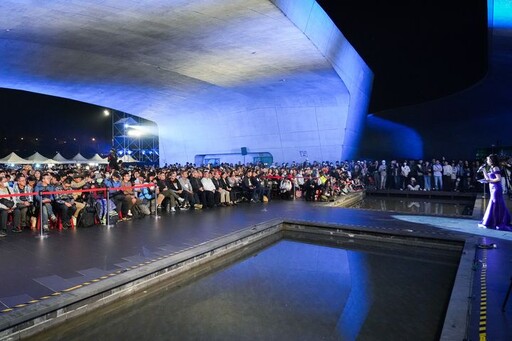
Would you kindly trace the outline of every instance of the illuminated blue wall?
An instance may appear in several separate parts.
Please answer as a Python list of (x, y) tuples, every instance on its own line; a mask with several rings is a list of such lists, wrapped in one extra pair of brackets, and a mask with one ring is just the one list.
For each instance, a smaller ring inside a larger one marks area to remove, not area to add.
[(366, 155), (375, 155), (380, 158), (389, 159), (424, 159), (423, 148), (423, 141), (420, 134), (412, 128), (405, 125), (393, 122), (370, 114), (367, 119), (365, 150), (362, 152)]
[(276, 162), (302, 161), (306, 157), (312, 160), (337, 160), (350, 157), (357, 151), (371, 89), (372, 73), (363, 61), (315, 1), (307, 0), (269, 2), (264, 0), (224, 0), (179, 2), (163, 1), (121, 3), (112, 0), (87, 2), (87, 6), (62, 0), (56, 0), (35, 5), (30, 1), (0, 2), (0, 12), (11, 14), (2, 17), (3, 26), (0, 32), (0, 86), (68, 98), (111, 108), (155, 121), (159, 125), (160, 164), (193, 161), (196, 155), (236, 153), (246, 146), (250, 153), (270, 152)]
[(488, 0), (489, 16), (490, 20), (489, 21), (489, 26), (496, 28), (508, 28), (508, 29), (512, 28), (512, 0)]
[[(336, 72), (343, 81), (349, 92), (348, 107), (346, 115), (341, 118), (342, 142), (341, 159), (352, 159), (359, 151), (361, 139), (364, 130), (366, 115), (367, 114), (373, 79), (373, 74), (367, 65), (325, 12), (315, 0), (272, 0), (286, 15), (313, 43), (332, 65)], [(340, 113), (333, 113), (336, 118)]]

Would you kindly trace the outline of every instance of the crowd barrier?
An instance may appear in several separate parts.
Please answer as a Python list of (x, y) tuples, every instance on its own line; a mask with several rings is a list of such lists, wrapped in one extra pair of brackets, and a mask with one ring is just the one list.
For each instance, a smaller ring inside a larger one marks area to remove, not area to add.
[[(24, 193), (20, 193), (0, 194), (0, 198), (28, 197), (31, 196), (33, 197), (37, 195), (41, 198), (45, 195), (68, 194), (88, 193), (95, 192), (103, 192), (106, 200), (106, 226), (110, 227), (114, 226), (110, 224), (110, 218), (108, 212), (110, 212), (110, 199), (109, 195), (111, 191), (115, 190), (116, 191), (135, 190), (136, 189), (147, 188), (154, 189), (156, 186), (156, 184), (140, 184), (140, 185), (117, 187), (107, 187), (84, 189), (76, 189), (61, 191), (44, 191)], [(43, 204), (42, 200), (39, 200), (39, 221), (43, 223)], [(44, 238), (48, 237), (41, 225), (40, 228), (40, 233), (37, 238)], [(158, 217), (157, 201), (153, 199), (155, 207), (154, 206), (155, 217)], [(35, 202), (35, 198), (33, 198), (33, 202)]]

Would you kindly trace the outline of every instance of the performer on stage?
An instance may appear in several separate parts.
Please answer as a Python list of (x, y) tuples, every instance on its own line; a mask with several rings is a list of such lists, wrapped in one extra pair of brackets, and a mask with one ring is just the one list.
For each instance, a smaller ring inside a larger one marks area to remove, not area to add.
[(485, 213), (481, 223), (477, 226), (484, 228), (497, 229), (501, 230), (512, 231), (512, 227), (510, 224), (511, 217), (506, 205), (503, 194), (503, 190), (501, 180), (501, 172), (499, 166), (499, 160), (496, 154), (492, 154), (487, 157), (486, 162), (489, 167), (489, 173), (485, 168), (485, 164), (478, 170), (483, 172), (484, 177), (489, 183), (490, 199)]

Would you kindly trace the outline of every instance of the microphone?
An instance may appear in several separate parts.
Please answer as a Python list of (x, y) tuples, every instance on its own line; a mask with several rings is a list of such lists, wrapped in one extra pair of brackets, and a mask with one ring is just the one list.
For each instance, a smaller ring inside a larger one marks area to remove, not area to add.
[(484, 164), (483, 163), (477, 171), (478, 172), (479, 172), (483, 171), (486, 165)]

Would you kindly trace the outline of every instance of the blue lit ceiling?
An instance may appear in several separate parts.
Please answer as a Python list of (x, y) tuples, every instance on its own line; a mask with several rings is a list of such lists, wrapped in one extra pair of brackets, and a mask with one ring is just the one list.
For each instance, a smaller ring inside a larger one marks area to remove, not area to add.
[(59, 0), (37, 3), (26, 1), (1, 1), (0, 12), (4, 14), (0, 23), (0, 86), (68, 98), (119, 110), (155, 121), (159, 126), (161, 163), (192, 161), (195, 155), (203, 153), (228, 153), (246, 146), (252, 151), (272, 153), (276, 161), (299, 160), (299, 151), (306, 151), (315, 159), (337, 159), (355, 152), (366, 112), (372, 77), (371, 72), (330, 20), (314, 1), (304, 0), (297, 1), (277, 0), (273, 3), (265, 0), (125, 1), (105, 0), (72, 2)]

